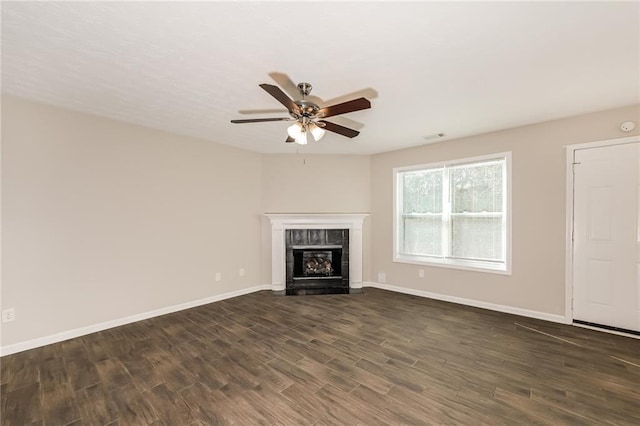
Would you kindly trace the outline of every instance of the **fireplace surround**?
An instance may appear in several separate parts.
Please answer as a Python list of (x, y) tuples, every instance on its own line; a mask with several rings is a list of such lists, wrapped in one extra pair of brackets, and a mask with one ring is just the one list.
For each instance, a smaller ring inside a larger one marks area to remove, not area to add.
[(350, 293), (349, 278), (349, 229), (286, 229), (285, 234), (285, 261), (286, 295), (323, 294), (346, 294)]
[[(368, 214), (358, 213), (318, 214), (298, 214), (266, 213), (271, 223), (271, 229), (272, 291), (285, 292), (287, 288), (287, 268), (295, 264), (297, 255), (301, 268), (306, 267), (306, 262), (315, 272), (307, 272), (307, 278), (317, 281), (325, 279), (341, 280), (349, 290), (362, 289), (363, 273), (363, 252), (362, 229), (363, 223)], [(310, 240), (291, 240), (290, 248), (291, 252), (288, 266), (287, 257), (287, 233), (291, 239), (292, 231), (298, 236), (305, 234), (311, 238)], [(343, 230), (344, 240), (337, 241), (338, 230)], [(304, 275), (298, 281), (298, 287), (304, 287)], [(347, 262), (344, 261), (343, 253), (348, 253)], [(338, 262), (338, 250), (342, 251)], [(327, 268), (333, 269), (327, 275)], [(293, 255), (294, 249), (299, 254)], [(323, 234), (325, 239), (321, 240)]]

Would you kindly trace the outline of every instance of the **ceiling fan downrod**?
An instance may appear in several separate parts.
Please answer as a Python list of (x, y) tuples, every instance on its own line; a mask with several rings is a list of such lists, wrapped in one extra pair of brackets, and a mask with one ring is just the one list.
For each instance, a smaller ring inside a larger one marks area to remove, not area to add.
[(310, 94), (312, 89), (312, 85), (310, 83), (302, 82), (297, 85), (297, 87), (303, 99)]

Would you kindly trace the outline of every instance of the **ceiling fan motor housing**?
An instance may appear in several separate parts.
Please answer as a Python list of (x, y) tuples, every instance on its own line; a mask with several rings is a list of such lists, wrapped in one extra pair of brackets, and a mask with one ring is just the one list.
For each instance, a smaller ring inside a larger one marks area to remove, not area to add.
[(315, 117), (319, 109), (320, 109), (318, 105), (312, 102), (304, 100), (299, 100), (294, 102), (300, 109), (299, 113), (291, 112), (290, 110), (290, 114), (295, 118), (305, 117), (310, 118)]
[[(310, 83), (302, 82), (297, 85), (298, 89), (303, 99), (293, 102), (299, 107), (299, 111), (290, 111), (290, 115), (294, 118), (299, 119), (304, 118), (308, 118), (310, 119), (315, 117), (320, 107), (316, 104), (312, 102), (305, 100), (305, 97), (311, 93), (312, 87)], [(307, 120), (303, 120), (303, 123)]]

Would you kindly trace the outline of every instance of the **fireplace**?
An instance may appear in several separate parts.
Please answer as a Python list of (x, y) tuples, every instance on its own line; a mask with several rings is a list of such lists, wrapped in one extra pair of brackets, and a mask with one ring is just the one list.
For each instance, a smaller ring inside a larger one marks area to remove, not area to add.
[[(354, 213), (302, 214), (268, 213), (271, 224), (271, 261), (272, 289), (277, 292), (286, 293), (288, 288), (290, 294), (314, 294), (313, 286), (322, 286), (340, 288), (344, 292), (358, 291), (362, 288), (363, 272), (363, 240), (362, 229), (364, 220), (368, 214)], [(305, 277), (306, 264), (303, 270), (304, 260), (311, 261)], [(332, 271), (327, 275), (327, 259), (332, 262), (329, 267)], [(294, 273), (295, 262), (299, 262), (300, 269)]]
[(285, 231), (286, 266), (286, 294), (290, 295), (311, 294), (324, 294), (349, 293), (349, 229), (290, 229)]

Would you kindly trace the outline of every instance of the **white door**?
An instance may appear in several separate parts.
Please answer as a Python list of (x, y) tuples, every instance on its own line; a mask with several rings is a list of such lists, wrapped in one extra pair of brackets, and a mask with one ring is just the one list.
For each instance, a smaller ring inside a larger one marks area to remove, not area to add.
[(576, 150), (574, 158), (574, 179), (573, 314), (575, 320), (636, 331), (640, 331), (640, 261), (638, 248), (640, 239), (639, 214), (639, 180), (640, 143), (626, 144)]

